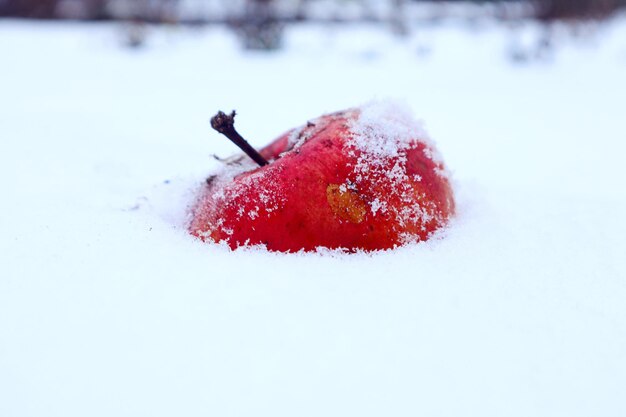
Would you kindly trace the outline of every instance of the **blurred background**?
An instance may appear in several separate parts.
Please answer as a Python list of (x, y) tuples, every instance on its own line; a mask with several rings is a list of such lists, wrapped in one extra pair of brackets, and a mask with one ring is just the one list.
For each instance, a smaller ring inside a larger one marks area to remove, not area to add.
[[(285, 26), (311, 22), (341, 25), (364, 22), (385, 26), (397, 36), (406, 36), (421, 25), (433, 24), (446, 18), (460, 18), (470, 20), (486, 17), (512, 22), (532, 18), (548, 27), (557, 22), (566, 22), (571, 25), (601, 21), (609, 18), (626, 6), (626, 0), (480, 0), (476, 1), (366, 0), (0, 0), (0, 17), (56, 20), (107, 21), (129, 22), (127, 38), (128, 46), (141, 46), (147, 34), (143, 26), (147, 23), (185, 26), (226, 25), (236, 32), (246, 49), (276, 49), (281, 47)], [(545, 47), (550, 41), (548, 34), (541, 41)]]

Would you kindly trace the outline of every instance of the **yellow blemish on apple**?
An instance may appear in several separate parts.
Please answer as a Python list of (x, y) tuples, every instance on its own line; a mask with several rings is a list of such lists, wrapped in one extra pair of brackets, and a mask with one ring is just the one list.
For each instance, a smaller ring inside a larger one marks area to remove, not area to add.
[(328, 204), (335, 215), (341, 219), (356, 224), (361, 223), (364, 219), (367, 209), (366, 203), (362, 200), (356, 191), (349, 189), (344, 186), (336, 184), (329, 184), (326, 191)]

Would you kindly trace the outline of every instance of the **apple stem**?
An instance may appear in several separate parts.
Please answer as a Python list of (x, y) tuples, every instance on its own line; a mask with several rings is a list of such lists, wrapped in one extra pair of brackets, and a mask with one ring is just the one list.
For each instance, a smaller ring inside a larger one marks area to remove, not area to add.
[(234, 128), (234, 118), (237, 113), (233, 110), (230, 115), (225, 114), (224, 112), (220, 111), (213, 117), (211, 119), (211, 125), (213, 129), (224, 135), (251, 158), (260, 166), (268, 165), (268, 161), (247, 142)]

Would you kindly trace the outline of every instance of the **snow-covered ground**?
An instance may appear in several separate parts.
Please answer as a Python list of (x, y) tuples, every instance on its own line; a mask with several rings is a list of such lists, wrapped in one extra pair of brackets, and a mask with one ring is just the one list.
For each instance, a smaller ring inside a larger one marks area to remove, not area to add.
[[(417, 31), (401, 42), (383, 30), (359, 25), (344, 29), (305, 25), (288, 30), (285, 50), (268, 54), (243, 52), (226, 29), (152, 29), (147, 47), (138, 51), (121, 48), (119, 27), (109, 25), (0, 23), (0, 416), (569, 416), (626, 416), (626, 124), (626, 18), (616, 19), (584, 41), (561, 37), (553, 57), (517, 65), (507, 57), (511, 44), (529, 42), (532, 26), (510, 27), (492, 22), (446, 22)], [(217, 109), (238, 109), (238, 128), (256, 147), (314, 116), (383, 97), (403, 98), (424, 121), (454, 175), (459, 214), (441, 239), (376, 255), (307, 254), (289, 255), (250, 250), (235, 251), (194, 241), (184, 230), (186, 209), (199, 182), (217, 166), (211, 155), (229, 156), (234, 147), (209, 129), (208, 120)]]

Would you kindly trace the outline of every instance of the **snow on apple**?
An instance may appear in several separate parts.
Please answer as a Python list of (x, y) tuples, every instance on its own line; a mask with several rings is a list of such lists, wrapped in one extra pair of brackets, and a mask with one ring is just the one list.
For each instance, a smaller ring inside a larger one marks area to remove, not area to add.
[[(319, 247), (352, 251), (389, 249), (411, 242), (427, 240), (431, 234), (445, 225), (454, 212), (453, 192), (442, 161), (421, 126), (404, 106), (392, 101), (383, 101), (322, 116), (284, 134), (257, 154), (245, 143), (244, 148), (262, 166), (256, 167), (243, 157), (232, 158), (219, 174), (207, 181), (194, 208), (189, 231), (202, 239), (217, 242), (225, 241), (231, 248), (247, 245), (264, 245), (270, 250), (289, 252), (302, 250), (311, 251)], [(235, 141), (243, 140), (232, 128)], [(220, 117), (234, 123), (227, 115), (220, 113)]]

